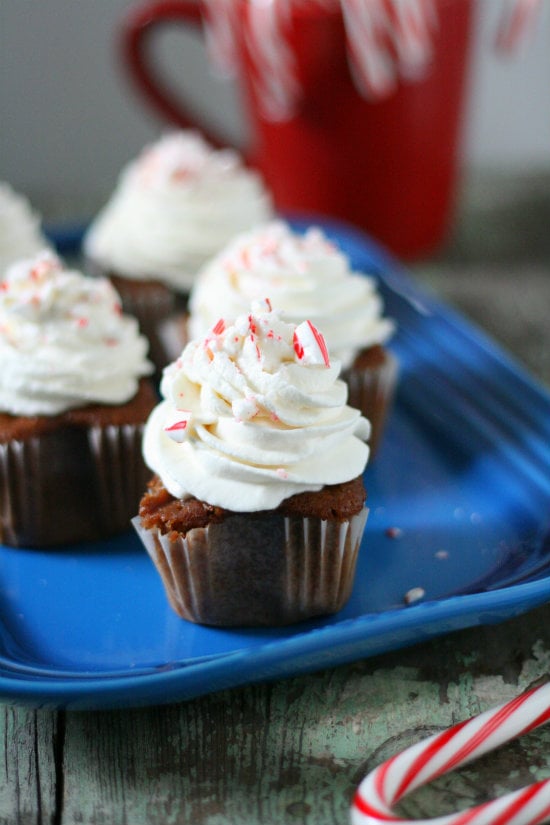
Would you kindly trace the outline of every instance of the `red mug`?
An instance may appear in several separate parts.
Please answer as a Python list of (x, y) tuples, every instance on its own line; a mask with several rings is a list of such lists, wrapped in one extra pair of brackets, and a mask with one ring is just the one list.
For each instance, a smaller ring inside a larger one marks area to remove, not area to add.
[[(217, 147), (228, 142), (192, 117), (182, 99), (175, 99), (156, 70), (152, 36), (158, 27), (175, 24), (194, 27), (211, 37), (224, 26), (231, 28), (231, 47), (251, 126), (251, 144), (245, 160), (261, 172), (279, 210), (291, 212), (303, 211), (343, 219), (364, 229), (407, 261), (431, 253), (444, 241), (452, 220), (460, 156), (460, 144), (472, 16), (472, 0), (427, 0), (437, 17), (428, 41), (425, 36), (428, 19), (420, 20), (425, 41), (418, 35), (419, 21), (395, 21), (367, 19), (350, 20), (350, 10), (391, 9), (392, 0), (276, 0), (266, 3), (253, 0), (208, 0), (201, 5), (193, 0), (164, 0), (132, 6), (121, 27), (123, 60), (138, 88), (159, 114), (173, 126), (199, 128), (207, 139)], [(423, 42), (427, 59), (411, 78), (411, 61), (402, 73), (400, 59), (407, 49), (413, 60)], [(229, 41), (218, 40), (214, 47), (225, 47)]]

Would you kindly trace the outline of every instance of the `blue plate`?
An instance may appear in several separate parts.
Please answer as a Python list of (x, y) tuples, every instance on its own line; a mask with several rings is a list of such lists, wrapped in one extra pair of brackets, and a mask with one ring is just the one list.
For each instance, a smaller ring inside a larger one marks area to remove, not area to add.
[[(550, 599), (550, 397), (507, 356), (463, 319), (419, 289), (393, 259), (359, 232), (335, 222), (322, 222), (327, 233), (348, 253), (355, 268), (378, 275), (388, 313), (398, 321), (398, 332), (392, 344), (401, 366), (398, 395), (379, 456), (365, 474), (370, 510), (353, 593), (348, 605), (337, 615), (282, 629), (222, 630), (196, 626), (178, 618), (167, 605), (161, 583), (141, 544), (131, 531), (113, 541), (43, 551), (0, 547), (0, 700), (37, 706), (86, 709), (142, 705), (176, 701), (253, 681), (277, 679), (378, 654), (469, 626), (500, 622)], [(74, 252), (80, 234), (73, 230), (55, 235), (61, 252)], [(406, 607), (404, 595), (416, 586), (424, 591), (423, 599)]]

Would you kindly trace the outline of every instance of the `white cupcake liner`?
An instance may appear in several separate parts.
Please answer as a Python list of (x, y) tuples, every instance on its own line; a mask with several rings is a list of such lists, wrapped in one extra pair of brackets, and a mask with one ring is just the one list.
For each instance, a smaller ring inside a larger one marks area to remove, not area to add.
[(348, 405), (360, 410), (364, 416), (368, 418), (371, 424), (371, 436), (369, 440), (371, 457), (375, 455), (379, 447), (387, 419), (393, 400), (397, 383), (399, 368), (397, 359), (390, 351), (384, 350), (385, 359), (381, 364), (373, 367), (364, 368), (350, 367), (341, 375), (348, 386)]
[(84, 428), (68, 426), (21, 440), (14, 440), (0, 445), (0, 542), (14, 546), (41, 547), (101, 539), (127, 530), (150, 474), (141, 457), (142, 425), (126, 425)]
[(350, 596), (354, 578), (357, 558), (368, 510), (364, 507), (360, 513), (343, 522), (295, 516), (285, 517), (277, 513), (233, 514), (220, 523), (190, 530), (185, 536), (144, 529), (138, 516), (132, 522), (162, 580), (169, 603), (178, 615), (193, 622), (221, 626), (271, 626), (288, 624), (316, 616), (334, 613), (341, 609)]

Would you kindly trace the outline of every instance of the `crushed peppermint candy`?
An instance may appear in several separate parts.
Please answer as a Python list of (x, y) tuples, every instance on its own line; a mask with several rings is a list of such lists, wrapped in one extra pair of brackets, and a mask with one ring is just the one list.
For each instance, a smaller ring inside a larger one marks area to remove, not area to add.
[(187, 439), (189, 425), (192, 415), (190, 411), (184, 410), (175, 410), (169, 417), (163, 429), (167, 436), (177, 443), (182, 443)]
[(406, 592), (403, 599), (405, 604), (409, 605), (422, 599), (425, 595), (426, 591), (421, 587), (417, 586), (412, 588)]
[(325, 340), (323, 336), (312, 323), (308, 320), (297, 326), (294, 332), (293, 341), (294, 350), (298, 360), (309, 365), (323, 365), (327, 367), (331, 366), (328, 351)]
[(212, 332), (215, 336), (220, 335), (225, 331), (226, 327), (226, 326), (225, 322), (223, 318), (220, 318), (217, 323), (213, 326), (212, 331)]
[(273, 311), (272, 304), (269, 298), (264, 298), (252, 302), (251, 309), (253, 314), (258, 314), (269, 313)]

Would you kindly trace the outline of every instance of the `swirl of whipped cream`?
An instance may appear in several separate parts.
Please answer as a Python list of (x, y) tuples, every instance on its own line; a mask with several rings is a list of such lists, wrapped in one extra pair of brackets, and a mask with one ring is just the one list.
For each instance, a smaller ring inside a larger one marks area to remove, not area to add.
[(352, 480), (363, 472), (370, 451), (365, 442), (370, 433), (370, 424), (358, 411), (346, 405), (347, 387), (339, 378), (340, 363), (330, 363), (324, 340), (312, 323), (288, 324), (267, 300), (252, 306), (252, 311), (229, 324), (220, 319), (204, 338), (189, 342), (178, 360), (165, 369), (161, 385), (163, 399), (150, 415), (144, 434), (144, 459), (152, 471), (159, 475), (166, 489), (176, 498), (194, 497), (239, 513), (276, 508), (283, 500), (296, 493), (320, 490), (323, 486)]
[(122, 314), (118, 295), (108, 280), (88, 278), (79, 272), (66, 269), (54, 254), (46, 250), (34, 258), (20, 261), (8, 268), (0, 287), (0, 409), (15, 416), (53, 415), (92, 403), (121, 404), (131, 399), (137, 391), (139, 378), (152, 372), (152, 366), (147, 359), (147, 341), (139, 334), (136, 320)]
[(49, 246), (48, 242), (41, 230), (39, 217), (32, 209), (29, 202), (23, 195), (16, 193), (8, 183), (0, 181), (0, 279), (9, 265), (20, 259), (32, 256)]
[(244, 167), (238, 154), (231, 150), (214, 150), (194, 131), (182, 131), (163, 136), (158, 142), (146, 148), (141, 155), (123, 170), (113, 196), (91, 225), (84, 240), (84, 251), (89, 258), (119, 275), (135, 279), (157, 279), (180, 291), (187, 291), (191, 286), (197, 271), (204, 262), (218, 252), (234, 235), (269, 219), (272, 214), (271, 200), (258, 174)]
[(201, 270), (191, 294), (189, 328), (191, 337), (196, 337), (209, 328), (223, 312), (225, 318), (233, 318), (245, 311), (251, 302), (269, 294), (274, 308), (282, 310), (289, 321), (297, 322), (305, 317), (323, 330), (331, 355), (340, 361), (344, 369), (350, 365), (358, 351), (373, 345), (386, 343), (394, 331), (394, 322), (383, 316), (383, 304), (374, 279), (351, 271), (348, 259), (317, 227), (311, 227), (302, 235), (295, 233), (283, 221), (273, 221), (237, 237), (218, 255)]

